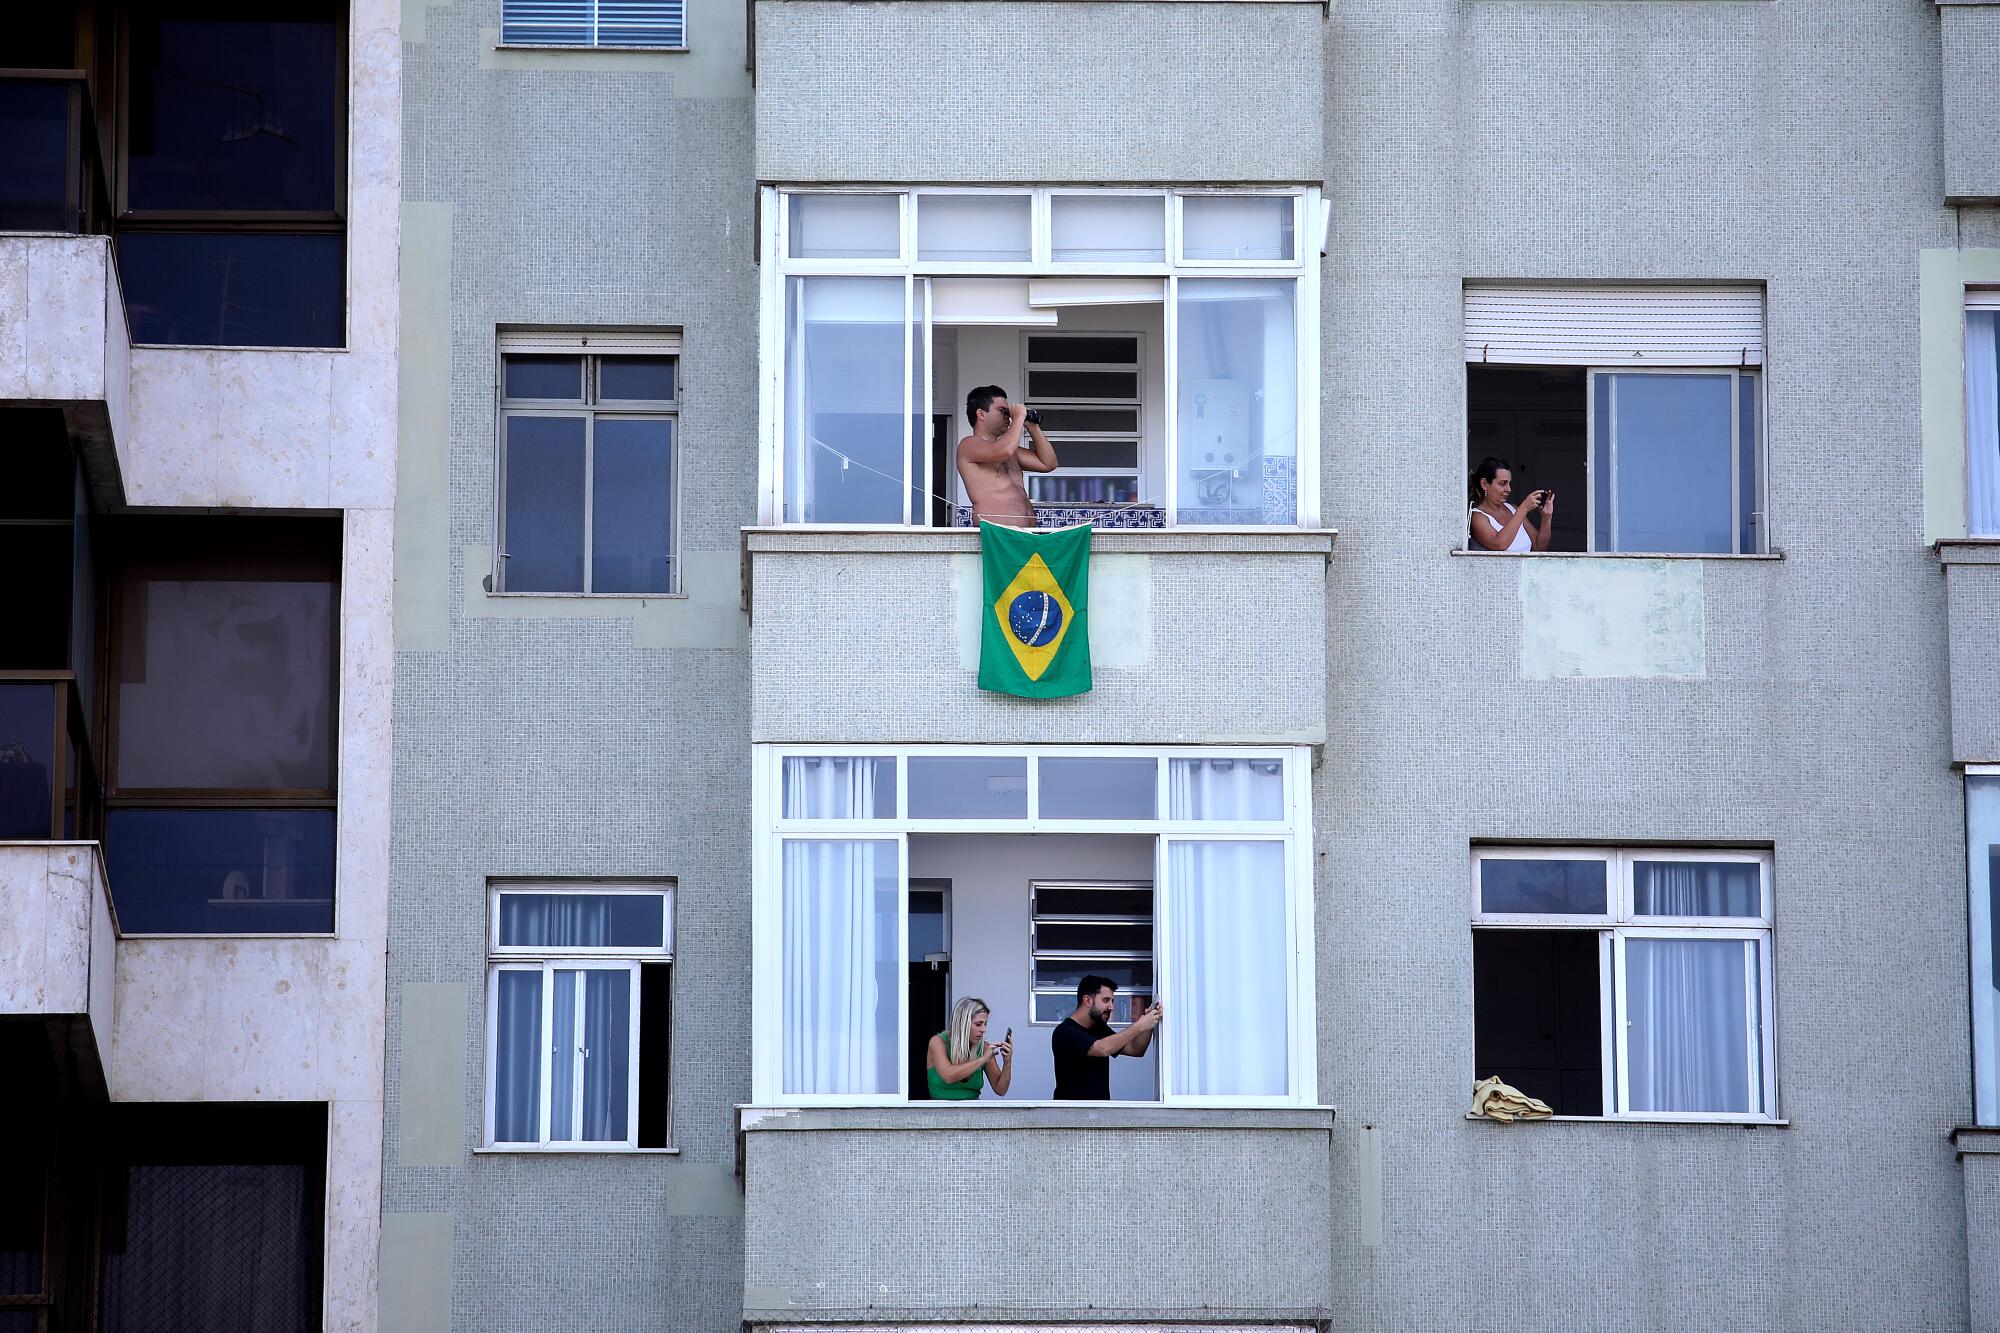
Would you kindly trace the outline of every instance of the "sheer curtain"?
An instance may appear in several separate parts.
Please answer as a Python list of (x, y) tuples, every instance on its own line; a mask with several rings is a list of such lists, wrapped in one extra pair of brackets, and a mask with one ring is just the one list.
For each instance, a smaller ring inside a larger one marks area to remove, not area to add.
[(1284, 1095), (1288, 1090), (1289, 1011), (1284, 846), (1279, 842), (1173, 840), (1168, 843), (1164, 977), (1171, 988), (1172, 1009), (1161, 1028), (1168, 1089), (1183, 1095)]
[(1757, 1112), (1749, 1068), (1751, 1014), (1746, 1010), (1758, 943), (1739, 939), (1663, 939), (1634, 937), (1626, 939), (1629, 1098), (1631, 1111), (1749, 1113)]
[(1974, 310), (1965, 312), (1965, 344), (1967, 451), (1967, 514), (1969, 534), (1976, 536), (2000, 536), (2000, 310)]
[(1761, 916), (1761, 867), (1751, 862), (1699, 862), (1661, 861), (1634, 864), (1634, 906), (1637, 916), (1756, 918)]
[(784, 759), (781, 772), (781, 815), (788, 819), (857, 819), (894, 817), (895, 809), (895, 759), (839, 756), (797, 756)]
[(600, 968), (583, 970), (582, 1119), (577, 1138), (584, 1141), (623, 1142), (629, 1137), (631, 1060), (632, 972)]
[(497, 976), (498, 1015), (495, 1045), (494, 1142), (538, 1142), (540, 1135), (540, 1111), (543, 972), (539, 967), (502, 969)]
[(1284, 818), (1284, 770), (1280, 761), (1236, 758), (1173, 759), (1169, 763), (1169, 818), (1177, 820), (1226, 821), (1278, 821)]
[(897, 1087), (897, 921), (898, 845), (895, 841), (786, 840), (782, 855), (782, 986), (783, 1089), (789, 1094), (891, 1094)]

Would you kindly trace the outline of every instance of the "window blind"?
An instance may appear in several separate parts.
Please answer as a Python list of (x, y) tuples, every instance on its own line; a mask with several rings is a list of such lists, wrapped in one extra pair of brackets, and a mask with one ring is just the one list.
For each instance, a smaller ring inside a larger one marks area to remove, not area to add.
[(1751, 286), (1606, 286), (1538, 287), (1484, 285), (1466, 287), (1464, 298), (1465, 359), (1473, 363), (1606, 366), (1655, 365), (1662, 366), (1763, 365), (1765, 350), (1763, 289)]
[(2000, 310), (2000, 288), (1976, 288), (1965, 291), (1965, 307), (1969, 310)]
[(502, 44), (540, 46), (679, 48), (685, 47), (685, 0), (503, 0)]
[(504, 332), (499, 336), (501, 354), (576, 355), (586, 353), (668, 355), (679, 355), (683, 340), (679, 332), (640, 332), (609, 330), (596, 331), (572, 332), (550, 331)]

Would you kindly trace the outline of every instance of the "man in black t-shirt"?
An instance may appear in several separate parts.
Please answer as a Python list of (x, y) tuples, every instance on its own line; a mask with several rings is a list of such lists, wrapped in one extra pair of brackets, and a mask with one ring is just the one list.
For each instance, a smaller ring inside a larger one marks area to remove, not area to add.
[(1161, 1008), (1156, 1002), (1119, 1033), (1109, 1026), (1116, 988), (1115, 982), (1091, 974), (1078, 983), (1078, 1009), (1055, 1028), (1051, 1038), (1055, 1073), (1055, 1100), (1110, 1100), (1109, 1059), (1117, 1055), (1139, 1056), (1146, 1053), (1161, 1017)]

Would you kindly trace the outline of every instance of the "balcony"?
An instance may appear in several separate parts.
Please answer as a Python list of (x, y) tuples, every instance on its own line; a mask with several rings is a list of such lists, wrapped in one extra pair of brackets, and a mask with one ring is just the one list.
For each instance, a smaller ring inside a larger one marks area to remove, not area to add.
[(110, 1047), (116, 935), (101, 855), (95, 842), (0, 842), (0, 1019), (40, 1018), (46, 1021), (57, 1059), (98, 1101), (104, 1099), (107, 1080), (104, 1063)]
[(80, 441), (88, 479), (101, 504), (123, 503), (124, 451), (129, 449), (128, 392), (131, 352), (125, 310), (107, 230), (110, 218), (105, 170), (84, 77), (79, 71), (0, 71), (0, 128), (9, 146), (0, 163), (0, 406), (59, 407), (71, 437)]
[(1331, 1109), (1120, 1108), (967, 1106), (743, 1110), (740, 1135), (745, 1198), (745, 1323), (790, 1328), (860, 1320), (878, 1326), (904, 1320), (925, 1325), (998, 1319), (1027, 1322), (1156, 1320), (1311, 1325), (1330, 1318), (1335, 1197)]
[(751, 620), (753, 741), (841, 743), (921, 739), (937, 743), (1314, 744), (1326, 741), (1327, 576), (1335, 534), (1300, 530), (1097, 532), (1094, 537), (1088, 612), (1094, 689), (1071, 699), (1031, 701), (979, 691), (976, 684), (983, 594), (977, 533), (945, 530), (870, 531), (760, 528), (745, 530), (745, 592)]
[[(975, 6), (924, 0), (886, 6), (841, 0), (756, 0), (756, 176), (765, 181), (813, 182), (909, 180), (960, 183), (1047, 180), (1070, 183), (1160, 181), (1316, 181), (1324, 176), (1325, 5), (1282, 0), (1241, 3), (1085, 3), (1079, 0)], [(838, 77), (830, 77), (828, 52), (839, 52)], [(963, 95), (966, 78), (977, 81), (977, 97)]]

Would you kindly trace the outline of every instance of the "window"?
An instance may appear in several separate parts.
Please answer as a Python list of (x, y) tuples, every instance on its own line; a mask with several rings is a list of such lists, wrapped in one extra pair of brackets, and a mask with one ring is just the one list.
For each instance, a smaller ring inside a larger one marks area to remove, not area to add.
[(1975, 1084), (1975, 1120), (1980, 1125), (2000, 1125), (2000, 770), (1969, 770), (1966, 781), (1972, 1025)]
[(526, 1149), (666, 1148), (667, 1144), (673, 926), (671, 888), (610, 884), (578, 885), (519, 883), (491, 889), (488, 980), (486, 1141), (490, 1146)]
[(1053, 1027), (1077, 1008), (1077, 986), (1085, 975), (1100, 975), (1116, 982), (1113, 1022), (1128, 1022), (1150, 1002), (1154, 981), (1153, 934), (1153, 886), (1148, 882), (1036, 882), (1029, 885), (1031, 932), (1031, 1022)]
[(1968, 531), (1971, 536), (2000, 536), (2000, 289), (1968, 291), (1966, 300), (1965, 335)]
[[(1468, 364), (1468, 475), (1490, 458), (1509, 471), (1515, 506), (1537, 489), (1554, 492), (1552, 528), (1537, 550), (1675, 554), (1755, 554), (1769, 549), (1762, 422), (1763, 304), (1761, 288), (1657, 287), (1525, 288), (1469, 287), (1465, 294), (1465, 347)], [(1525, 525), (1516, 550), (1534, 544), (1533, 528)], [(1468, 533), (1468, 549), (1487, 550)]]
[(503, 0), (502, 44), (514, 46), (669, 49), (686, 49), (685, 0)]
[(123, 933), (329, 933), (334, 927), (337, 621), (339, 537), (338, 520), (127, 518), (105, 524), (116, 558), (110, 614), (109, 744), (105, 839), (107, 874)]
[(1620, 1118), (1767, 1119), (1775, 1117), (1771, 955), (1771, 858), (1767, 852), (1640, 850), (1510, 849), (1476, 849), (1473, 862), (1475, 1078), (1497, 1075), (1564, 1115)]
[(677, 513), (678, 337), (671, 335), (608, 335), (587, 337), (502, 336), (500, 362), (500, 499), (495, 592), (601, 595), (664, 595), (679, 591)]
[[(764, 1104), (889, 1103), (911, 1096), (915, 1046), (946, 1026), (951, 999), (976, 994), (990, 1003), (997, 1028), (1016, 1027), (1021, 1060), (1009, 1101), (1047, 1100), (1053, 1092), (1046, 1028), (1074, 1009), (1076, 982), (1088, 972), (1118, 980), (1120, 1024), (1139, 996), (1159, 997), (1168, 1014), (1157, 1052), (1113, 1063), (1117, 1099), (1192, 1104), (1299, 1104), (1314, 1100), (1309, 819), (1302, 790), (1306, 753), (1062, 748), (758, 747), (753, 905), (757, 992), (753, 1094)], [(925, 907), (912, 906), (910, 885), (951, 884), (949, 957), (937, 959)], [(1252, 1030), (1242, 1027), (1239, 996), (1255, 991), (1271, 1001)]]
[(323, 0), (301, 0), (280, 17), (255, 16), (212, 0), (153, 0), (130, 8), (119, 70), (121, 121), (117, 175), (119, 271), (135, 343), (339, 347), (345, 336), (345, 185), (346, 6)]
[(763, 320), (767, 355), (783, 372), (766, 385), (767, 519), (787, 523), (878, 526), (971, 525), (953, 450), (968, 429), (963, 406), (970, 389), (992, 383), (1043, 412), (1060, 467), (1028, 481), (1044, 525), (1091, 520), (1123, 527), (1289, 525), (1316, 520), (1317, 456), (1300, 444), (1317, 436), (1317, 304), (1298, 295), (1316, 289), (1318, 248), (1299, 244), (1299, 219), (1318, 215), (1318, 192), (921, 188), (903, 191), (767, 190), (767, 269)]

